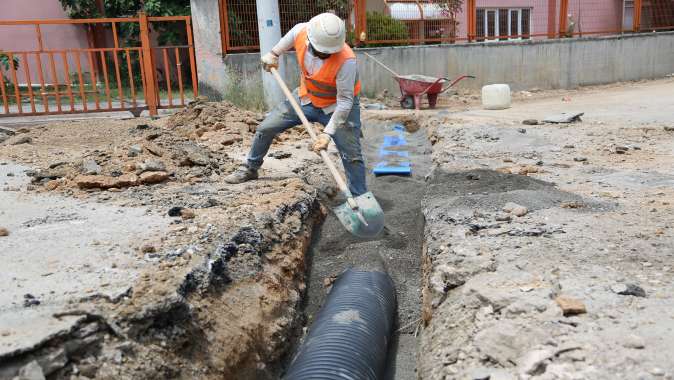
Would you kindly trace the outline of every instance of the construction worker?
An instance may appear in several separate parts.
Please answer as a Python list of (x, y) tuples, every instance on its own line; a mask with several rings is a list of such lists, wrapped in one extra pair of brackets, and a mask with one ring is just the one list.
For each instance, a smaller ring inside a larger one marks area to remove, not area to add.
[[(355, 54), (345, 42), (345, 23), (333, 13), (323, 13), (314, 17), (307, 23), (297, 24), (267, 53), (261, 57), (262, 66), (267, 71), (278, 67), (279, 56), (294, 47), (301, 73), (301, 84), (294, 94), (307, 118), (311, 122), (318, 122), (326, 127), (311, 148), (316, 154), (327, 148), (331, 140), (335, 142), (344, 166), (350, 191), (356, 196), (366, 193), (365, 167), (360, 144), (362, 135), (361, 128), (359, 100), (360, 85)], [(224, 179), (229, 183), (240, 183), (258, 178), (258, 171), (275, 136), (287, 129), (301, 124), (300, 120), (287, 99), (275, 107), (257, 129), (252, 144), (246, 163)]]

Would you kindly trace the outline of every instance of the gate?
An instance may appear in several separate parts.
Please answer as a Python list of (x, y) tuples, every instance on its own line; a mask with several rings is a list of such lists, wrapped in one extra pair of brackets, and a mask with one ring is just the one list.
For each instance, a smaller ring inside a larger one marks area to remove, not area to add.
[[(149, 17), (142, 13), (136, 18), (25, 20), (0, 21), (0, 31), (4, 28), (32, 28), (38, 48), (15, 51), (0, 51), (0, 94), (2, 101), (0, 117), (85, 113), (95, 112), (129, 111), (137, 116), (145, 109), (152, 115), (157, 115), (158, 110), (185, 106), (186, 102), (198, 96), (197, 73), (190, 16)], [(52, 49), (44, 43), (45, 30), (70, 25), (88, 26), (89, 48)], [(180, 28), (176, 34), (185, 41), (164, 45), (157, 44), (162, 37), (152, 30), (152, 23), (185, 23), (184, 34)], [(93, 47), (91, 32), (96, 29), (105, 32), (103, 39), (109, 47)], [(120, 25), (128, 33), (134, 33), (135, 46), (125, 46), (124, 39), (120, 39)]]

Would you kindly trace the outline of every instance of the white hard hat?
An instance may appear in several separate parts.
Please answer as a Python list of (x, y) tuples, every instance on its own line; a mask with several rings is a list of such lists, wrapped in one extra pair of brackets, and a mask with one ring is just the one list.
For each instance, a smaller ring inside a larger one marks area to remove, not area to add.
[(322, 53), (333, 54), (341, 50), (345, 42), (345, 25), (344, 21), (334, 14), (330, 13), (322, 13), (312, 18), (309, 22), (308, 37), (310, 42), (317, 51)]

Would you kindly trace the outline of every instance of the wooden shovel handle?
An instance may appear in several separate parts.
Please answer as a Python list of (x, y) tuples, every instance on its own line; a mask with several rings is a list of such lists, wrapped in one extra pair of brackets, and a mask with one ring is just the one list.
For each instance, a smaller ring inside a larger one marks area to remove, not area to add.
[[(270, 71), (281, 88), (289, 102), (292, 106), (311, 138), (313, 142), (317, 142), (317, 136), (311, 124), (306, 117), (300, 106), (295, 99), (293, 95), (279, 74), (276, 68), (271, 67)], [(350, 206), (354, 208), (355, 203), (346, 183), (338, 171), (335, 165), (330, 158), (326, 150), (321, 150), (319, 154), (330, 171), (342, 193), (344, 193)]]

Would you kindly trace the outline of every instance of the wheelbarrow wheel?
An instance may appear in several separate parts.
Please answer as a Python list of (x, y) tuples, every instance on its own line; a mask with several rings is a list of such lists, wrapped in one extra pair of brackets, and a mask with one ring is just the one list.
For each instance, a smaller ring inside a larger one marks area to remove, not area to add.
[(401, 107), (404, 109), (414, 109), (415, 107), (414, 101), (414, 97), (410, 95), (407, 95), (403, 97), (403, 98), (400, 102)]

